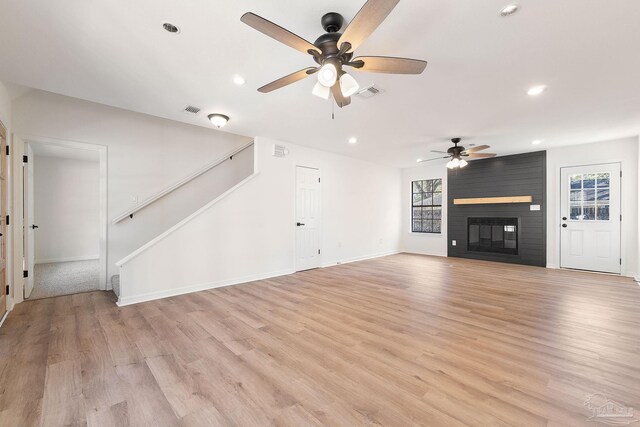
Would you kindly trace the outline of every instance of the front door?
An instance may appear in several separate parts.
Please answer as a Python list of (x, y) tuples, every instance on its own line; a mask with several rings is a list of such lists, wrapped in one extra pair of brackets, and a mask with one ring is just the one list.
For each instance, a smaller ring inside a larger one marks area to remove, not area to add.
[(296, 171), (296, 270), (299, 271), (320, 267), (320, 171), (317, 169), (298, 166)]
[(621, 169), (619, 163), (561, 168), (561, 267), (567, 268), (621, 274)]

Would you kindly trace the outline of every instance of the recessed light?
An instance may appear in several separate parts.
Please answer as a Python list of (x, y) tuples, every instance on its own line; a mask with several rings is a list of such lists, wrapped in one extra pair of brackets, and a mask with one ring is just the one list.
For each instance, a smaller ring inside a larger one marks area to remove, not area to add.
[(235, 84), (240, 86), (245, 84), (246, 82), (246, 81), (243, 77), (239, 75), (235, 75), (233, 78), (233, 81)]
[(532, 87), (527, 91), (528, 95), (532, 96), (536, 96), (542, 94), (547, 88), (547, 86), (545, 85), (538, 85)]
[(542, 140), (534, 140), (530, 143), (532, 143), (532, 145), (538, 145), (542, 143)]
[(180, 29), (175, 25), (168, 22), (164, 22), (162, 25), (165, 30), (170, 33), (177, 34), (180, 32)]
[(517, 12), (519, 8), (519, 4), (510, 4), (501, 9), (500, 12), (500, 16), (505, 17), (512, 15)]
[(353, 137), (349, 138), (348, 142), (351, 144), (353, 144), (357, 143), (357, 139), (356, 137)]
[(211, 122), (215, 127), (219, 129), (225, 126), (230, 119), (229, 116), (221, 114), (216, 113), (214, 114), (209, 114), (208, 117)]

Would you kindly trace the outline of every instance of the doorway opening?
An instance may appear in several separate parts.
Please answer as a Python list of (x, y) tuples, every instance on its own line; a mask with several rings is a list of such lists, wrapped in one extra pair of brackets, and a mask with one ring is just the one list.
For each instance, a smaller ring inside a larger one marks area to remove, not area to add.
[(102, 152), (89, 144), (61, 144), (33, 141), (24, 142), (23, 171), (23, 240), (24, 298), (29, 300), (101, 290), (106, 288), (106, 234), (103, 230), (103, 223), (106, 219), (106, 204), (103, 200)]

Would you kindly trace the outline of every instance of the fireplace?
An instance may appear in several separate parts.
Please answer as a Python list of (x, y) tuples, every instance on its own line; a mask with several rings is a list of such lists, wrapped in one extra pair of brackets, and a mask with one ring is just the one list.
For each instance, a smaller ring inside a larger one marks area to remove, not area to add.
[(468, 218), (468, 233), (467, 248), (469, 251), (507, 254), (518, 255), (518, 218), (486, 217), (476, 217), (474, 218)]

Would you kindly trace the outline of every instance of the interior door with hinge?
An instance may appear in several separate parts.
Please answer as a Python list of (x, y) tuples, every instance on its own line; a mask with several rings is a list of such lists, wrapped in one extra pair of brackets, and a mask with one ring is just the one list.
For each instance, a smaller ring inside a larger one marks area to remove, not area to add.
[(29, 298), (34, 286), (35, 266), (35, 230), (38, 226), (34, 224), (35, 219), (34, 216), (34, 159), (32, 147), (27, 142), (25, 145), (25, 153), (27, 160), (23, 167), (24, 177), (23, 183), (24, 187), (24, 200), (23, 211), (24, 219), (23, 223), (25, 228), (23, 233), (24, 239), (24, 270), (26, 270), (28, 275), (24, 281), (24, 299)]
[(561, 253), (560, 266), (566, 268), (621, 274), (621, 167), (619, 163), (568, 167), (561, 169)]
[(320, 170), (306, 167), (296, 166), (296, 221), (295, 225), (296, 229), (296, 271), (306, 270), (319, 267), (321, 258), (320, 241), (320, 231), (321, 227), (320, 212)]
[(6, 129), (0, 122), (0, 154), (1, 158), (0, 163), (0, 278), (1, 282), (0, 293), (0, 318), (2, 318), (6, 312), (7, 304), (7, 290), (8, 285), (7, 274), (7, 228), (6, 218), (7, 220), (7, 211), (8, 199), (7, 195), (8, 189), (8, 162), (6, 152), (7, 146)]

